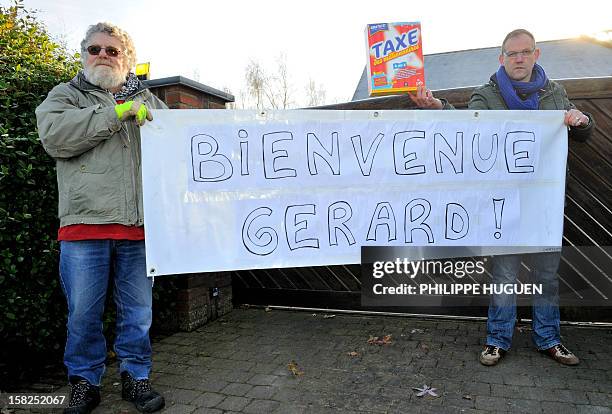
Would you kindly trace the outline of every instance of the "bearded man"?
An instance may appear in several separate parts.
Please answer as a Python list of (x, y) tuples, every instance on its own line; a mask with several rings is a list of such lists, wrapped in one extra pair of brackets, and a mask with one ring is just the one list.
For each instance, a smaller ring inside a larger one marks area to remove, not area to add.
[(136, 58), (133, 42), (125, 31), (109, 23), (99, 23), (90, 27), (81, 43), (83, 70), (69, 82), (56, 86), (36, 110), (39, 135), (46, 152), (56, 160), (59, 200), (60, 282), (68, 303), (67, 339), (64, 357), (72, 392), (66, 413), (89, 413), (100, 403), (100, 381), (104, 373), (107, 350), (102, 328), (102, 319), (109, 280), (114, 288), (114, 298), (117, 308), (116, 336), (114, 350), (119, 360), (123, 399), (133, 402), (140, 412), (152, 412), (161, 409), (165, 404), (163, 396), (151, 389), (149, 378), (151, 367), (151, 348), (149, 333), (152, 317), (152, 284), (146, 275), (141, 171), (140, 126), (153, 119), (150, 109), (166, 109), (166, 105), (148, 91), (130, 70), (135, 66)]

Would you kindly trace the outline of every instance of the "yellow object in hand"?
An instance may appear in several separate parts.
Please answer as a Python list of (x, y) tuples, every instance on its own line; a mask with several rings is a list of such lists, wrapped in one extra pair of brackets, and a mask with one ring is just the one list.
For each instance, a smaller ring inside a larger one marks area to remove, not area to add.
[(150, 121), (154, 120), (152, 114), (150, 113), (145, 105), (139, 102), (135, 101), (127, 101), (121, 104), (117, 104), (115, 107), (115, 111), (119, 120), (124, 121), (133, 117), (136, 121), (139, 126), (142, 126), (146, 120)]

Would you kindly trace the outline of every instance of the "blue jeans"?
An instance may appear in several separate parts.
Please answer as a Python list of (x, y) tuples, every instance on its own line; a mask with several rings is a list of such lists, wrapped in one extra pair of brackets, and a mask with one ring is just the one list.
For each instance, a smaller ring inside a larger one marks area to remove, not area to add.
[[(533, 277), (533, 283), (542, 284), (543, 295), (534, 295), (532, 306), (532, 338), (538, 350), (547, 349), (560, 343), (560, 319), (558, 303), (558, 279), (556, 274), (559, 266), (560, 253), (539, 253), (527, 256), (515, 255), (493, 256), (492, 276), (494, 284), (513, 284), (517, 282), (517, 276), (519, 272), (522, 258), (527, 259), (526, 263), (531, 269)], [(488, 312), (486, 344), (499, 347), (507, 351), (511, 346), (516, 317), (516, 294), (492, 294)]]
[(114, 349), (120, 361), (120, 372), (128, 371), (135, 379), (148, 378), (151, 366), (151, 350), (149, 331), (152, 319), (152, 284), (146, 273), (144, 241), (112, 240), (88, 240), (84, 241), (60, 241), (60, 279), (68, 305), (67, 339), (64, 356), (64, 362), (68, 371), (68, 376), (81, 376), (94, 385), (99, 385), (105, 370), (105, 361), (107, 352), (102, 320), (109, 278), (112, 277), (114, 289), (114, 300), (117, 306), (116, 337)]

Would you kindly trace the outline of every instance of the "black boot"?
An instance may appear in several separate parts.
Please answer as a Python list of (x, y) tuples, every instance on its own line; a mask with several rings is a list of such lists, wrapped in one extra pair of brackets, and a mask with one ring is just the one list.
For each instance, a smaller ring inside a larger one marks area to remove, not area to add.
[(84, 378), (77, 376), (71, 376), (70, 379), (71, 389), (69, 405), (64, 411), (64, 414), (87, 414), (92, 412), (94, 408), (98, 406), (100, 402), (100, 394), (99, 387), (92, 385)]
[(165, 407), (165, 398), (151, 388), (150, 381), (147, 379), (135, 380), (127, 371), (121, 372), (122, 386), (122, 398), (127, 401), (133, 402), (138, 411), (148, 413), (155, 412)]

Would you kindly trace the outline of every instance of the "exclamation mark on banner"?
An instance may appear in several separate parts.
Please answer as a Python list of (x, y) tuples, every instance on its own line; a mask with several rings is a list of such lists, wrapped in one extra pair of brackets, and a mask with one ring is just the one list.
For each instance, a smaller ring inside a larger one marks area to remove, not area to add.
[(495, 199), (494, 197), (493, 202), (494, 206), (495, 222), (495, 228), (499, 230), (494, 233), (494, 236), (496, 239), (500, 239), (502, 235), (501, 232), (501, 227), (503, 212), (503, 210), (505, 199)]

